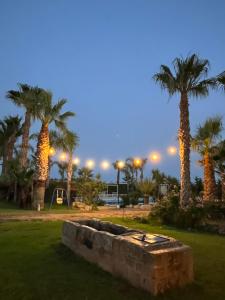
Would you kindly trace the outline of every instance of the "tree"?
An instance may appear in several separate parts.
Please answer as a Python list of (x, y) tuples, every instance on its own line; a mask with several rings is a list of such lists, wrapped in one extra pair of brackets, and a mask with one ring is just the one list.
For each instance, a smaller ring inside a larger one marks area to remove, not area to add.
[(20, 164), (21, 168), (26, 167), (28, 162), (29, 139), (29, 133), (32, 119), (35, 119), (37, 115), (37, 109), (39, 106), (39, 101), (40, 101), (39, 97), (42, 91), (43, 90), (37, 87), (32, 87), (26, 84), (20, 84), (22, 83), (18, 84), (19, 88), (19, 90), (18, 91), (12, 90), (8, 91), (6, 97), (12, 101), (16, 105), (25, 109), (25, 118), (22, 129), (22, 141), (20, 157)]
[(52, 104), (52, 92), (43, 90), (41, 94), (41, 100), (38, 106), (37, 113), (37, 117), (41, 122), (41, 129), (38, 138), (37, 148), (36, 163), (36, 183), (34, 189), (34, 201), (33, 206), (37, 208), (39, 204), (42, 209), (44, 206), (44, 201), (45, 189), (46, 181), (48, 177), (48, 171), (49, 145), (49, 124), (54, 123), (56, 127), (63, 132), (67, 132), (66, 122), (68, 118), (74, 116), (73, 112), (68, 111), (64, 113), (60, 113), (62, 109), (68, 100), (64, 99), (59, 100), (56, 104)]
[(178, 137), (179, 139), (180, 169), (180, 175), (181, 187), (180, 196), (181, 206), (185, 207), (189, 204), (190, 194), (190, 133), (189, 110), (189, 97), (204, 97), (208, 95), (209, 87), (215, 85), (215, 79), (206, 79), (208, 73), (209, 63), (207, 59), (201, 59), (195, 54), (194, 54), (185, 58), (176, 58), (173, 62), (174, 74), (167, 65), (161, 65), (160, 72), (154, 75), (154, 80), (161, 85), (161, 88), (167, 90), (170, 96), (178, 93), (180, 96), (180, 102), (179, 106), (180, 110), (180, 125)]
[(2, 174), (6, 175), (8, 169), (7, 166), (8, 162), (13, 159), (13, 153), (15, 145), (17, 139), (21, 134), (21, 124), (20, 126), (21, 120), (22, 119), (17, 116), (8, 116), (10, 117), (5, 117), (3, 121), (0, 121), (0, 138), (1, 150), (0, 150), (2, 157)]
[(216, 196), (216, 183), (215, 178), (214, 167), (213, 156), (214, 148), (222, 130), (222, 117), (215, 117), (213, 118), (208, 118), (203, 125), (198, 127), (195, 135), (192, 140), (192, 146), (193, 150), (197, 151), (202, 157), (201, 162), (204, 168), (204, 188), (203, 201), (210, 201), (215, 200)]
[(61, 137), (62, 142), (60, 143), (62, 147), (63, 151), (66, 151), (68, 155), (67, 170), (67, 193), (68, 201), (70, 201), (71, 195), (71, 184), (73, 172), (73, 155), (75, 148), (78, 144), (78, 137), (74, 132), (67, 130), (69, 131), (64, 132)]
[(144, 203), (147, 204), (150, 202), (148, 200), (150, 195), (152, 195), (155, 189), (155, 183), (151, 180), (146, 178), (146, 179), (143, 180), (137, 184), (136, 188), (141, 192), (144, 197)]
[(93, 171), (91, 169), (84, 167), (78, 170), (78, 181), (82, 183), (83, 182), (88, 181), (92, 179), (94, 175), (93, 176)]
[(218, 78), (216, 78), (218, 86), (222, 88), (224, 92), (225, 90), (225, 71), (223, 72), (216, 77)]
[(81, 168), (83, 169), (78, 170), (77, 187), (77, 191), (78, 195), (82, 197), (82, 199), (86, 204), (94, 206), (95, 205), (99, 195), (106, 187), (105, 183), (101, 180), (101, 178), (98, 173), (94, 178), (92, 171), (86, 168)]
[(148, 160), (146, 159), (148, 158), (143, 158), (141, 159), (140, 172), (140, 181), (143, 181), (144, 177), (144, 171), (145, 165), (146, 165)]

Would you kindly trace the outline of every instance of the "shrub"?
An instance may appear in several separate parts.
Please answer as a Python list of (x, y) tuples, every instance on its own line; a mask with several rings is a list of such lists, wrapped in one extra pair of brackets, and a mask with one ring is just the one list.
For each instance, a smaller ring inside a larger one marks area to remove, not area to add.
[(179, 195), (171, 194), (167, 197), (162, 199), (157, 202), (150, 213), (150, 218), (154, 218), (164, 224), (176, 226), (182, 228), (197, 228), (202, 222), (205, 216), (205, 210), (203, 207), (199, 207), (193, 204), (188, 207), (184, 209), (179, 206)]

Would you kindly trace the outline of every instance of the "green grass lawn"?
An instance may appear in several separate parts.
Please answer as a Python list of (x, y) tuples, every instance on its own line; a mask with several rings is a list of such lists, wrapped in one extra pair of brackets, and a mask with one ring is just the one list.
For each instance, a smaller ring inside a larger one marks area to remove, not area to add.
[[(0, 202), (0, 215), (11, 215), (24, 214), (24, 213), (28, 214), (30, 213), (34, 213), (34, 210), (30, 209), (19, 209), (17, 204), (11, 202), (1, 201)], [(58, 214), (75, 213), (80, 211), (78, 210), (73, 208), (69, 208), (65, 205), (55, 205), (57, 204), (52, 205), (51, 209), (49, 209), (50, 205), (50, 203), (48, 203), (45, 205), (45, 209), (40, 212), (40, 214), (52, 214), (50, 213)]]
[(157, 297), (152, 297), (148, 294), (140, 290), (133, 288), (125, 281), (113, 277), (96, 266), (87, 262), (76, 256), (69, 250), (60, 243), (61, 231), (62, 222), (42, 222), (38, 221), (18, 222), (6, 222), (0, 223), (0, 299), (4, 300), (31, 299), (54, 299), (99, 300), (97, 299), (130, 300), (160, 299), (169, 300), (175, 299), (190, 300), (203, 300), (211, 299), (216, 300), (225, 299), (225, 238), (220, 236), (205, 234), (181, 231), (165, 227), (159, 227), (142, 224), (136, 222), (128, 219), (110, 219), (114, 222), (122, 224), (152, 232), (162, 233), (179, 239), (193, 248), (195, 263), (195, 283), (182, 289), (174, 290), (163, 296)]

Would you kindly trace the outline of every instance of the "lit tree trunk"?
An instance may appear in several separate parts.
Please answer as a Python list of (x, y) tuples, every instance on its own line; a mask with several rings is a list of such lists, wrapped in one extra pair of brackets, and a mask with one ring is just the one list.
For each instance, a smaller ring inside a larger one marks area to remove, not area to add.
[(206, 152), (204, 156), (204, 189), (203, 200), (206, 201), (214, 201), (216, 197), (216, 186), (214, 168), (213, 161), (208, 152)]
[(48, 124), (42, 124), (41, 130), (39, 135), (38, 138), (37, 150), (36, 163), (36, 183), (34, 188), (33, 207), (36, 208), (40, 205), (40, 208), (44, 208), (44, 200), (45, 194), (46, 182), (48, 175), (48, 168), (49, 146), (49, 139)]
[(24, 124), (23, 125), (22, 141), (20, 157), (20, 166), (21, 168), (25, 168), (27, 165), (28, 154), (29, 144), (29, 134), (31, 123), (31, 116), (30, 112), (26, 111)]
[(67, 170), (67, 195), (69, 204), (70, 204), (71, 198), (71, 182), (72, 178), (73, 168), (72, 153), (70, 153), (69, 156)]
[(180, 106), (180, 123), (179, 136), (179, 140), (180, 168), (180, 180), (181, 184), (180, 197), (180, 202), (182, 207), (186, 207), (189, 203), (190, 193), (190, 136), (189, 113), (189, 107), (188, 98), (186, 93), (182, 93), (181, 95)]
[(49, 186), (50, 180), (51, 166), (52, 162), (50, 156), (48, 158), (48, 174), (46, 182), (46, 188), (50, 187)]

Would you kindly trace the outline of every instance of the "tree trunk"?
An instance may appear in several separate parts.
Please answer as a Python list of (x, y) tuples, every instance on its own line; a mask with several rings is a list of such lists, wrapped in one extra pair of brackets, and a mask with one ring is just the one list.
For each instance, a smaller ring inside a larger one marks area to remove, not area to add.
[(49, 186), (50, 180), (51, 167), (52, 161), (51, 162), (51, 158), (49, 155), (48, 160), (48, 174), (46, 182), (46, 188), (50, 187)]
[(7, 160), (7, 148), (5, 144), (3, 146), (3, 151), (2, 166), (2, 175), (6, 175), (7, 171), (7, 166), (6, 168)]
[(29, 111), (26, 111), (25, 118), (25, 120), (23, 124), (22, 142), (21, 148), (20, 159), (20, 166), (21, 168), (25, 168), (27, 165), (28, 154), (29, 146), (29, 134), (31, 123), (31, 115)]
[(180, 202), (182, 207), (184, 207), (188, 206), (190, 198), (190, 136), (189, 113), (189, 107), (188, 98), (186, 93), (182, 93), (181, 95), (180, 106), (180, 123), (179, 136), (179, 140), (180, 168), (180, 180), (181, 184), (180, 197)]
[(225, 174), (223, 173), (221, 173), (221, 179), (222, 193), (222, 201), (225, 201)]
[(216, 186), (214, 168), (213, 161), (208, 152), (206, 152), (204, 156), (204, 188), (203, 201), (214, 201), (216, 197)]
[(67, 174), (67, 194), (68, 202), (70, 205), (71, 201), (71, 183), (73, 170), (73, 166), (72, 153), (71, 154), (70, 152), (68, 161)]
[(48, 175), (48, 168), (49, 146), (49, 139), (48, 124), (42, 124), (41, 130), (38, 139), (37, 149), (36, 164), (36, 183), (34, 189), (33, 207), (37, 209), (39, 204), (41, 209), (44, 208), (44, 201), (46, 182)]

